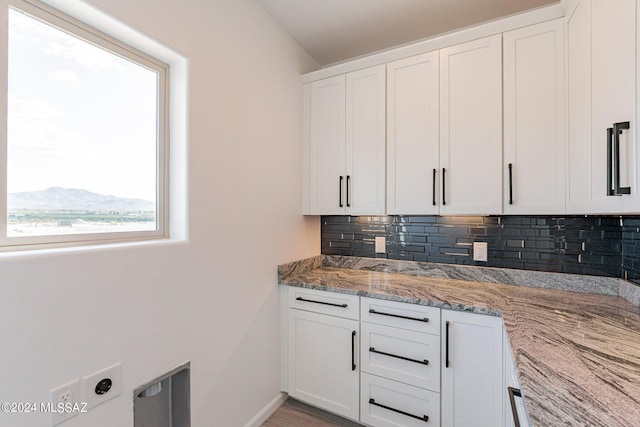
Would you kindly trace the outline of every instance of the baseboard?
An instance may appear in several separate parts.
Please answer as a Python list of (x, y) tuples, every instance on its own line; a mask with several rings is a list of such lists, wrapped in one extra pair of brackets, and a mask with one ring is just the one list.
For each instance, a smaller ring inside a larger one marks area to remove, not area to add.
[(258, 427), (264, 423), (283, 403), (287, 400), (288, 396), (286, 393), (282, 392), (275, 397), (249, 421), (245, 425), (244, 427)]

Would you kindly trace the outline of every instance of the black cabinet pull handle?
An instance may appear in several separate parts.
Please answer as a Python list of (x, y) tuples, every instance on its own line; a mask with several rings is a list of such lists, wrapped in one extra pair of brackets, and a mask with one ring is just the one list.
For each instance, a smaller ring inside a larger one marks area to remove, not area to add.
[(509, 162), (508, 166), (509, 172), (509, 205), (513, 205), (513, 179), (512, 174), (513, 164)]
[(613, 187), (612, 177), (613, 169), (612, 171), (613, 157), (613, 128), (608, 128), (607, 131), (607, 195), (611, 196), (615, 195), (615, 190)]
[(613, 128), (613, 146), (615, 163), (614, 166), (614, 175), (615, 195), (631, 194), (630, 187), (620, 187), (620, 135), (622, 132), (622, 130), (629, 130), (630, 122), (620, 122), (618, 123), (614, 123)]
[(399, 359), (416, 363), (427, 365), (429, 364), (429, 361), (425, 359), (421, 360), (411, 358), (381, 351), (377, 350), (373, 347), (369, 347), (369, 352), (370, 352)]
[(356, 369), (355, 356), (355, 343), (356, 331), (352, 331), (352, 341), (351, 339), (352, 348), (351, 346), (352, 352), (351, 359), (352, 371), (355, 371)]
[(427, 415), (419, 416), (403, 411), (378, 403), (372, 398), (370, 398), (369, 403), (371, 405), (377, 406), (387, 410), (395, 412), (409, 417), (424, 421), (424, 422), (428, 422), (429, 418)]
[(445, 334), (445, 367), (448, 368), (449, 366), (449, 321), (446, 321)]
[(340, 176), (339, 179), (339, 207), (343, 207), (342, 198), (342, 190), (343, 176)]
[(442, 170), (442, 204), (443, 206), (446, 205), (446, 189), (445, 178), (446, 170), (444, 167)]
[(437, 171), (434, 167), (433, 171), (432, 184), (432, 202), (433, 206), (436, 206), (436, 177)]
[(326, 305), (339, 307), (344, 308), (348, 307), (348, 305), (346, 304), (338, 304), (320, 301), (306, 299), (301, 297), (297, 297), (296, 300), (301, 301), (313, 303)]
[(346, 206), (349, 207), (350, 207), (350, 189), (349, 191), (350, 183), (350, 175), (347, 175), (346, 178)]
[(516, 388), (510, 387), (508, 387), (509, 398), (515, 427), (520, 427), (520, 423), (515, 402), (515, 396), (522, 398), (521, 390)]
[(369, 313), (399, 318), (404, 319), (418, 321), (423, 322), (427, 322), (430, 320), (427, 318), (418, 318), (400, 315), (382, 312), (377, 311), (374, 309), (369, 309)]

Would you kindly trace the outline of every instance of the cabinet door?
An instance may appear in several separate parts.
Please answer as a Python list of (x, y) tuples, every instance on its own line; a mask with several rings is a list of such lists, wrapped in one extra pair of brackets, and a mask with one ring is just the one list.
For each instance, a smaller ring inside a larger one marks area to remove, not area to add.
[(498, 317), (446, 310), (442, 310), (442, 337), (443, 341), (441, 390), (442, 408), (442, 425), (449, 427), (464, 427), (468, 426), (487, 427), (503, 426), (503, 374), (502, 319)]
[(304, 113), (305, 121), (304, 148), (304, 214), (344, 214), (345, 208), (344, 180), (346, 180), (345, 173), (345, 77), (342, 75), (307, 84), (305, 88), (305, 109)]
[(443, 191), (440, 210), (442, 215), (461, 214), (500, 214), (502, 206), (502, 47), (500, 34), (447, 48), (440, 51), (440, 121), (440, 168)]
[[(605, 0), (581, 0), (572, 12), (567, 15), (569, 123), (568, 202), (567, 209), (569, 213), (624, 213), (638, 208), (637, 151), (634, 156), (635, 127), (636, 77), (637, 44), (636, 39), (636, 0), (622, 0), (613, 2)], [(630, 129), (621, 135), (620, 173), (622, 186), (631, 186), (632, 196), (608, 196), (607, 180), (607, 131), (614, 123), (630, 121)]]
[(387, 214), (438, 214), (440, 201), (439, 171), (439, 53), (437, 51), (387, 63)]
[(565, 160), (566, 156), (564, 84), (564, 22), (560, 19), (503, 33), (504, 80), (504, 214), (564, 214), (565, 194)]
[[(524, 427), (529, 427), (530, 424), (526, 408), (520, 388), (520, 384), (517, 370), (513, 356), (512, 350), (505, 332), (503, 337), (504, 351), (504, 358), (505, 392), (504, 398), (505, 404), (505, 427), (515, 427), (515, 420), (518, 420), (519, 426)], [(509, 393), (508, 388), (512, 388), (518, 391), (520, 395), (513, 394), (513, 406)]]
[(289, 309), (289, 338), (288, 342), (289, 384), (288, 391), (292, 397), (345, 417), (357, 420), (359, 415), (359, 375), (358, 356), (358, 321), (293, 309)]
[(346, 74), (346, 172), (345, 183), (346, 213), (353, 215), (379, 215), (385, 213), (385, 65), (362, 70)]

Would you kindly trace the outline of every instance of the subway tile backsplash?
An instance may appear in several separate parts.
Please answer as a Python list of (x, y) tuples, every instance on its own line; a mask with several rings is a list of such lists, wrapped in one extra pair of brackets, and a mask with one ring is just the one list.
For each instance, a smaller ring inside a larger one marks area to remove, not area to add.
[[(321, 237), (322, 254), (371, 257), (443, 263), (485, 266), (627, 278), (636, 284), (640, 284), (640, 216), (501, 216), (479, 217), (413, 216), (322, 216)], [(488, 262), (473, 262), (472, 253), (473, 242), (488, 242)], [(376, 236), (385, 236), (387, 252), (383, 254), (375, 254), (374, 241)]]

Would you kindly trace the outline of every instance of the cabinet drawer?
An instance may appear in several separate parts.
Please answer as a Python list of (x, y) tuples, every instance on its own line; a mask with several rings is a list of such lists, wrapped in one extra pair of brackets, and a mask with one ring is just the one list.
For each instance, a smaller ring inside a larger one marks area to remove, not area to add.
[(419, 387), (436, 391), (440, 391), (440, 340), (439, 336), (368, 323), (361, 323), (361, 370), (373, 374), (389, 378)]
[(365, 297), (361, 297), (361, 321), (368, 322), (437, 335), (440, 335), (440, 309), (438, 308), (406, 303), (371, 298)]
[(434, 392), (372, 375), (361, 373), (361, 388), (360, 421), (369, 425), (377, 427), (424, 427), (440, 425), (440, 395)]
[(289, 307), (304, 310), (346, 318), (359, 320), (359, 296), (338, 293), (293, 287), (288, 288), (288, 301)]

